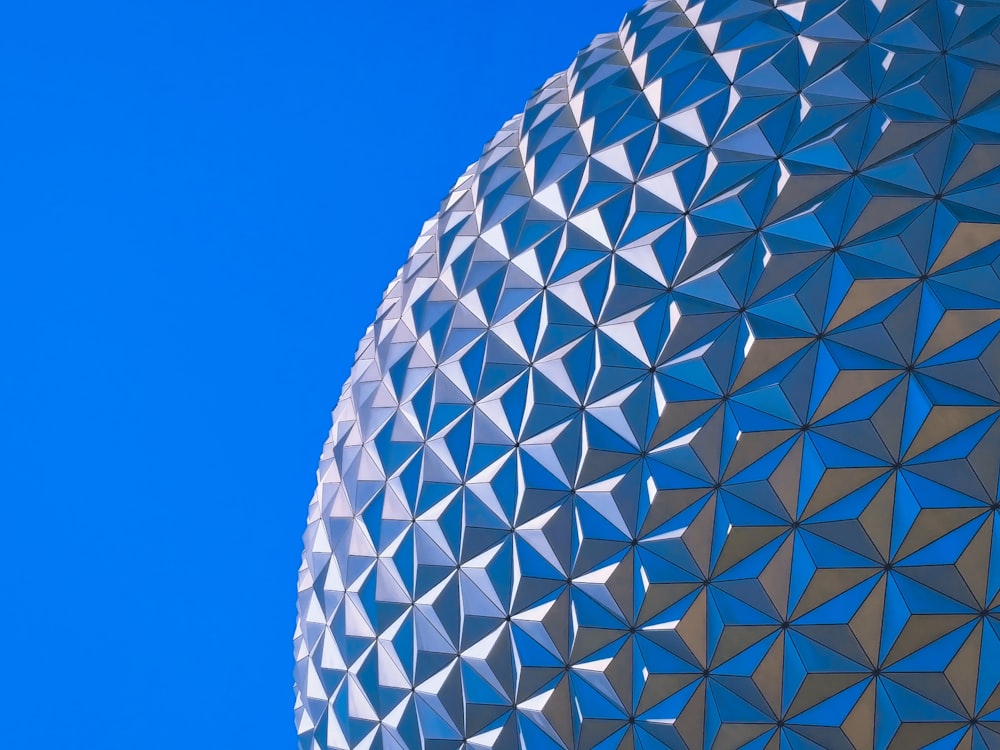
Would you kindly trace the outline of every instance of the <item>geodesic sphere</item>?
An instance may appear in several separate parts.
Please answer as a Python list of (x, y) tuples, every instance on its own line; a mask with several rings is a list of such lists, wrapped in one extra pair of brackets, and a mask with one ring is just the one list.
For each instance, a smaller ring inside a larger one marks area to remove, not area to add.
[(385, 295), (334, 415), (306, 532), (296, 642), (299, 733), (304, 750), (822, 748), (1000, 748), (1000, 549), (996, 551), (1000, 449), (1000, 5), (994, 0), (671, 0), (647, 3), (543, 86), (459, 180)]

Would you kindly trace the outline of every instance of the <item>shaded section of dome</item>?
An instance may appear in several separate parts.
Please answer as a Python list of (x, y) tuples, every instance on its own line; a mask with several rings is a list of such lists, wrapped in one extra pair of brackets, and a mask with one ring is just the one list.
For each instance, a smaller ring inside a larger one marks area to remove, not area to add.
[(387, 291), (336, 408), (306, 531), (296, 641), (297, 722), (303, 749), (820, 748), (1000, 747), (1000, 549), (996, 550), (1000, 440), (1000, 7), (993, 1), (821, 0), (790, 2), (649, 2), (543, 86), (459, 180)]

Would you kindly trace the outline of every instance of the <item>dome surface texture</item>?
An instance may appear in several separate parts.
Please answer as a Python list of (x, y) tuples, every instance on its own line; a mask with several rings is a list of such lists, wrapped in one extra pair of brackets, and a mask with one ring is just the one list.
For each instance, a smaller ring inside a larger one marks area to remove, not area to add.
[(336, 409), (306, 530), (296, 638), (297, 723), (303, 750), (601, 749), (1000, 748), (1000, 423), (1000, 4), (994, 0), (675, 0), (647, 3), (543, 86), (459, 180), (387, 291)]

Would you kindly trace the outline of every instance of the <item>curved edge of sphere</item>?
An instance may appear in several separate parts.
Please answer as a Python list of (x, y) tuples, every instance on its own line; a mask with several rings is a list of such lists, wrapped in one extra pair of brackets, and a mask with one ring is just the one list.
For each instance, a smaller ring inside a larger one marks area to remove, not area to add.
[(619, 32), (600, 36), (499, 131), (424, 227), (365, 335), (336, 409), (309, 509), (295, 638), (297, 727), (304, 750), (494, 748), (816, 748), (1000, 747), (1000, 556), (995, 553), (1000, 425), (1000, 6), (984, 0), (678, 1), (650, 2), (627, 15)]

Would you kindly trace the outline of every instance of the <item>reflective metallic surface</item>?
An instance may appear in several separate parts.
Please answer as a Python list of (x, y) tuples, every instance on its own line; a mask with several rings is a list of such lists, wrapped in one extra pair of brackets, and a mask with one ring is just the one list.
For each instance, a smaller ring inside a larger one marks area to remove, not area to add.
[(1000, 448), (1000, 3), (941, 0), (708, 0), (648, 3), (549, 81), (498, 134), (427, 225), (379, 309), (336, 410), (309, 516), (296, 638), (297, 721), (303, 748), (449, 749), (454, 748), (1000, 748), (1000, 550), (996, 550)]

